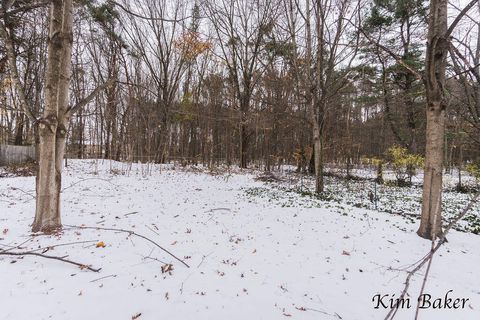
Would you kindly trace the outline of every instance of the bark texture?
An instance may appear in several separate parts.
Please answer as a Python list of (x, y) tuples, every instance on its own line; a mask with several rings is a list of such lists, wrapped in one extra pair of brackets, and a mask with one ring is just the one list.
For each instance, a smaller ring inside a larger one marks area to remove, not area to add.
[(418, 235), (427, 239), (433, 239), (440, 236), (442, 232), (442, 217), (441, 210), (442, 188), (442, 177), (444, 154), (444, 143), (445, 125), (446, 103), (444, 93), (446, 65), (446, 58), (448, 50), (447, 27), (447, 0), (431, 0), (430, 8), (426, 60), (426, 69), (425, 80), (427, 103), (427, 109), (426, 150), (421, 221), (420, 227), (417, 232)]
[(69, 117), (67, 113), (68, 107), (68, 96), (71, 68), (71, 55), (73, 38), (72, 31), (72, 0), (53, 0), (50, 7), (48, 50), (48, 55), (45, 86), (45, 107), (43, 116), (39, 121), (39, 167), (37, 179), (36, 213), (32, 228), (33, 233), (39, 231), (50, 233), (61, 228), (60, 207), (61, 178), (66, 136)]

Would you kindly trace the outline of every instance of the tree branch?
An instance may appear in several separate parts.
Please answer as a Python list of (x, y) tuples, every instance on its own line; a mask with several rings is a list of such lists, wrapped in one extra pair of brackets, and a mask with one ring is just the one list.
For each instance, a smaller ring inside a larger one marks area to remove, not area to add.
[[(34, 124), (38, 120), (28, 106), (24, 88), (20, 81), (19, 72), (18, 72), (16, 55), (15, 54), (14, 46), (12, 38), (7, 29), (3, 21), (0, 21), (0, 38), (4, 41), (10, 74), (14, 87), (19, 98), (20, 108)], [(1, 10), (0, 15), (6, 16), (5, 10)]]
[(85, 106), (102, 91), (113, 84), (116, 81), (112, 78), (100, 85), (96, 88), (86, 97), (80, 101), (75, 105), (68, 108), (66, 113), (67, 117), (71, 116), (76, 112)]
[(419, 80), (423, 80), (423, 75), (420, 73), (407, 63), (395, 53), (390, 49), (386, 47), (380, 43), (371, 38), (369, 34), (359, 26), (355, 25), (350, 19), (346, 18), (343, 18), (347, 21), (360, 31), (371, 44), (376, 46), (389, 55), (394, 59), (402, 66)]
[(131, 230), (113, 228), (95, 227), (83, 226), (69, 225), (65, 225), (66, 227), (82, 229), (104, 230), (109, 231), (114, 231), (128, 233), (129, 235), (133, 235), (143, 239), (151, 243), (165, 252), (175, 259), (180, 262), (188, 268), (190, 268), (190, 266), (182, 260), (166, 249), (147, 237), (137, 233)]
[(33, 256), (38, 256), (43, 258), (56, 260), (60, 261), (80, 267), (82, 269), (87, 269), (93, 272), (98, 272), (102, 269), (101, 268), (97, 269), (87, 265), (73, 261), (69, 260), (64, 257), (51, 256), (39, 253), (33, 252), (14, 252), (0, 251), (0, 255), (22, 256), (32, 255)]
[(122, 10), (128, 14), (141, 19), (153, 21), (159, 21), (175, 23), (182, 22), (192, 17), (188, 16), (180, 19), (170, 19), (158, 17), (149, 17), (141, 15), (132, 11), (123, 5), (113, 0), (108, 0), (107, 2), (117, 6), (122, 9)]
[(445, 38), (448, 39), (454, 30), (457, 25), (460, 21), (467, 13), (478, 1), (479, 0), (471, 0), (468, 4), (457, 16), (448, 29), (446, 33)]
[[(399, 298), (400, 300), (404, 298), (407, 293), (410, 283), (410, 281), (414, 274), (420, 270), (424, 265), (428, 263), (432, 260), (433, 256), (446, 241), (446, 236), (448, 233), (454, 226), (457, 223), (465, 216), (467, 212), (471, 210), (478, 201), (480, 197), (480, 192), (478, 192), (470, 201), (466, 207), (450, 222), (444, 230), (442, 234), (435, 245), (432, 241), (432, 247), (429, 253), (422, 259), (418, 262), (416, 267), (409, 271), (406, 279), (404, 288)], [(385, 320), (392, 320), (395, 316), (399, 308), (392, 308), (384, 319)], [(426, 279), (425, 277), (424, 281), (425, 283)], [(422, 289), (424, 286), (422, 284)]]
[(7, 5), (7, 8), (4, 8), (0, 14), (0, 19), (2, 19), (7, 16), (22, 12), (24, 12), (38, 8), (49, 5), (51, 2), (51, 0), (47, 1), (44, 1), (40, 2), (32, 3), (28, 5), (25, 5), (21, 7), (13, 9), (9, 11), (5, 11), (12, 5)]

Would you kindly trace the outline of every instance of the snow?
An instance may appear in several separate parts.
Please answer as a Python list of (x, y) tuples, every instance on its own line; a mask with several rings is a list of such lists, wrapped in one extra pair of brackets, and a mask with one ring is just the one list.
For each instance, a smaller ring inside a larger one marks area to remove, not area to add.
[[(25, 257), (0, 256), (0, 319), (133, 319), (228, 319), (383, 319), (389, 309), (375, 309), (372, 299), (375, 294), (394, 294), (398, 297), (407, 274), (403, 269), (421, 259), (430, 250), (430, 243), (415, 235), (417, 226), (404, 217), (341, 203), (317, 202), (315, 206), (300, 202), (285, 206), (282, 191), (270, 184), (254, 180), (257, 173), (232, 171), (222, 173), (169, 166), (133, 164), (92, 160), (70, 161), (64, 173), (62, 200), (62, 217), (65, 228), (61, 234), (51, 236), (39, 235), (31, 238), (29, 232), (34, 212), (34, 177), (0, 177), (0, 245), (16, 246), (26, 241), (16, 252), (75, 242), (90, 242), (56, 247), (45, 254), (60, 256), (102, 269), (97, 273), (58, 261), (29, 256)], [(480, 236), (452, 230), (445, 245), (434, 258), (426, 291), (434, 297), (442, 297), (451, 289), (451, 297), (470, 298), (465, 309), (450, 310), (424, 309), (420, 311), (420, 319), (480, 319), (480, 280), (478, 268), (480, 264)], [(66, 225), (129, 229), (146, 236), (163, 246), (189, 264), (189, 269), (144, 239), (113, 231), (71, 228)], [(396, 319), (414, 319), (415, 297), (419, 293), (424, 270), (413, 278), (409, 292), (412, 297), (413, 308), (399, 310)], [(266, 189), (272, 194), (278, 191), (277, 199), (253, 191)], [(161, 267), (170, 262), (174, 271), (162, 274)], [(107, 247), (95, 247), (102, 240)], [(302, 198), (298, 193), (288, 197)]]

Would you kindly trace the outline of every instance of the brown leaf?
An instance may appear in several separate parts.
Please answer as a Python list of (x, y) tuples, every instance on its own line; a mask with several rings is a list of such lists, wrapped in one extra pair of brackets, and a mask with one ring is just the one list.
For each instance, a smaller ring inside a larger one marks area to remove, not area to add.
[(3, 235), (6, 235), (8, 233), (9, 229), (7, 228), (6, 227), (3, 231)]
[(173, 271), (173, 269), (174, 269), (172, 264), (166, 264), (162, 266), (161, 269), (162, 273), (165, 273)]
[(342, 255), (345, 255), (350, 256), (350, 253), (344, 250), (343, 249)]
[(102, 241), (101, 241), (96, 244), (96, 248), (101, 248), (99, 247), (104, 248), (106, 247), (106, 244)]
[(138, 313), (130, 318), (133, 320), (138, 319), (142, 314), (143, 313)]

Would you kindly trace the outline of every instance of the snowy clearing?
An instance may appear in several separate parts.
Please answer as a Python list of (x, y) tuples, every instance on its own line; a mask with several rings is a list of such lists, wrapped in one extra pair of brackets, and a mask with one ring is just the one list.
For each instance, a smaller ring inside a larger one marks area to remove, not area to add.
[[(0, 243), (4, 246), (21, 246), (23, 251), (63, 244), (71, 244), (50, 249), (47, 254), (61, 256), (102, 270), (97, 273), (58, 261), (29, 256), (23, 258), (0, 255), (0, 283), (1, 319), (184, 319), (341, 319), (350, 320), (383, 319), (388, 309), (374, 309), (373, 297), (377, 294), (399, 295), (406, 276), (405, 268), (422, 258), (430, 250), (430, 243), (415, 234), (417, 223), (413, 224), (403, 217), (343, 204), (340, 211), (336, 205), (303, 206), (299, 205), (286, 206), (268, 197), (259, 197), (245, 191), (263, 188), (277, 190), (265, 183), (256, 181), (253, 172), (214, 174), (192, 169), (179, 170), (172, 167), (134, 164), (131, 168), (122, 162), (84, 161), (70, 161), (64, 175), (62, 217), (65, 230), (59, 235), (29, 237), (34, 213), (35, 177), (0, 177)], [(443, 298), (450, 289), (452, 298), (469, 298), (466, 308), (454, 310), (429, 308), (420, 311), (420, 319), (480, 319), (480, 313), (480, 236), (452, 230), (445, 245), (434, 258), (430, 275), (425, 292), (436, 298)], [(186, 267), (144, 239), (113, 231), (74, 228), (67, 225), (128, 229), (148, 237), (185, 261), (191, 268)], [(415, 295), (419, 293), (423, 272), (414, 277), (411, 287), (412, 308), (400, 310), (396, 319), (413, 319), (415, 312)], [(162, 266), (173, 264), (173, 270), (162, 273)], [(341, 193), (349, 190), (336, 190), (336, 196), (345, 197)]]

